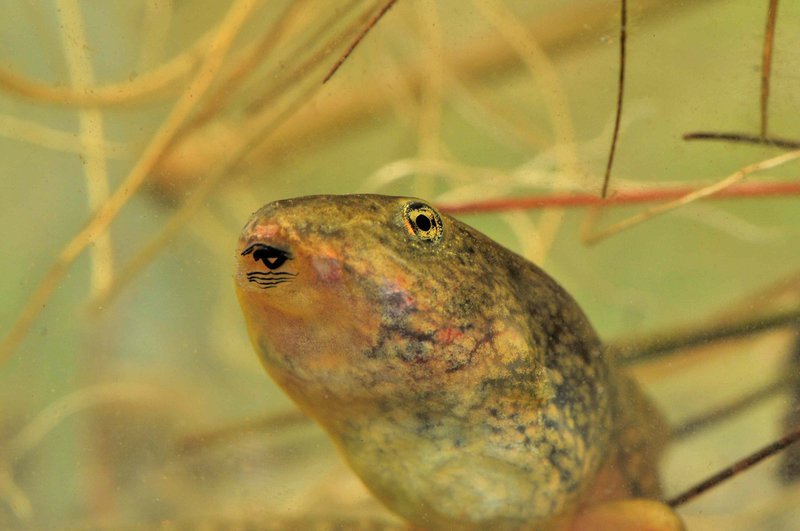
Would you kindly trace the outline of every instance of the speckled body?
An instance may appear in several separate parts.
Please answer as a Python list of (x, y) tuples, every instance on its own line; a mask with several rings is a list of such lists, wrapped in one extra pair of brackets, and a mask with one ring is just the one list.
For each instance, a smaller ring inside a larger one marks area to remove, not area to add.
[(653, 460), (659, 450), (636, 427), (648, 406), (632, 383), (617, 371), (585, 316), (571, 296), (538, 267), (461, 222), (437, 213), (420, 200), (370, 195), (315, 196), (272, 202), (254, 214), (241, 234), (238, 250), (237, 290), (253, 341), (268, 372), (306, 413), (326, 429), (358, 476), (389, 508), (417, 526), (432, 529), (552, 529), (567, 527), (574, 514), (588, 504), (631, 495), (655, 496), (657, 489)]

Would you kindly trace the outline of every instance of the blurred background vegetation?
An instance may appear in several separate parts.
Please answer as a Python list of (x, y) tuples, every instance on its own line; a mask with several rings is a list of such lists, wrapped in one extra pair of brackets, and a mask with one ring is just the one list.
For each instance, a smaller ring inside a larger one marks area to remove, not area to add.
[[(2, 173), (0, 335), (0, 528), (116, 527), (277, 521), (372, 521), (397, 526), (352, 477), (318, 429), (291, 416), (292, 405), (263, 373), (249, 344), (232, 287), (233, 253), (239, 230), (253, 210), (273, 199), (306, 194), (369, 192), (423, 196), (438, 204), (572, 192), (598, 195), (613, 128), (618, 68), (619, 4), (616, 0), (398, 0), (325, 85), (322, 79), (386, 2), (365, 0), (305, 1), (128, 0), (113, 2), (57, 1), (4, 3), (0, 26), (0, 153)], [(731, 199), (690, 205), (589, 246), (580, 237), (587, 211), (551, 209), (470, 214), (461, 218), (546, 268), (579, 300), (603, 337), (610, 339), (798, 304), (800, 208), (796, 197)], [(781, 154), (775, 147), (681, 140), (683, 133), (700, 130), (759, 133), (759, 77), (768, 0), (634, 0), (630, 1), (626, 94), (611, 191), (712, 184), (746, 165)], [(674, 423), (749, 392), (784, 373), (792, 333), (781, 331), (733, 345), (711, 346), (638, 368), (635, 373)], [(789, 397), (781, 393), (718, 425), (681, 440), (665, 458), (664, 487), (672, 495), (780, 435)], [(692, 529), (794, 529), (800, 519), (800, 488), (777, 481), (775, 459), (681, 509)], [(776, 24), (769, 120), (774, 136), (800, 139), (800, 3), (782, 2)], [(748, 180), (797, 181), (798, 162), (750, 176)], [(595, 223), (602, 228), (648, 207), (633, 205), (604, 210)]]

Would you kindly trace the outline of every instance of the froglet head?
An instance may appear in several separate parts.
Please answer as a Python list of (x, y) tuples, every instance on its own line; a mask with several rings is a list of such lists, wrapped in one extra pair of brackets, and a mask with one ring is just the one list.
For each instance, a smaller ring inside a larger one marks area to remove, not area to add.
[(385, 504), (410, 521), (427, 528), (472, 528), (515, 529), (530, 522), (544, 523), (570, 509), (600, 465), (610, 420), (605, 384), (608, 371), (596, 335), (573, 299), (538, 267), (419, 199), (370, 195), (312, 196), (274, 202), (257, 211), (243, 229), (237, 248), (236, 288), (251, 338), (267, 371), (301, 408), (325, 428), (357, 474)]
[[(441, 264), (454, 245), (448, 241), (448, 221), (424, 201), (411, 198), (388, 198), (380, 196), (312, 196), (274, 202), (257, 211), (242, 231), (237, 251), (236, 286), (253, 340), (268, 371), (304, 409), (319, 417), (320, 403), (330, 405), (325, 410), (347, 407), (351, 415), (361, 400), (375, 399), (381, 395), (397, 397), (398, 385), (411, 382), (400, 394), (418, 390), (412, 381), (433, 373), (446, 371), (450, 362), (431, 356), (437, 336), (456, 334), (443, 320), (440, 279)], [(323, 416), (330, 421), (342, 413), (328, 410)], [(389, 351), (417, 360), (398, 360)], [(408, 346), (412, 351), (400, 354)]]

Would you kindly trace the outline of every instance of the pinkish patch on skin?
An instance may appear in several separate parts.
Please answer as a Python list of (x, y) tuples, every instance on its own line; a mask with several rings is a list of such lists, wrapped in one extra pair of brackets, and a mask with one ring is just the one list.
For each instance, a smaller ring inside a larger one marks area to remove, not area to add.
[(449, 327), (438, 330), (435, 337), (437, 343), (444, 344), (448, 344), (452, 343), (465, 334), (462, 331), (456, 328)]
[(330, 256), (314, 256), (311, 260), (314, 269), (317, 273), (320, 280), (324, 282), (335, 282), (340, 280), (342, 276), (342, 269), (339, 260)]
[(403, 289), (397, 282), (391, 281), (381, 286), (381, 293), (387, 301), (391, 301), (391, 305), (394, 307), (395, 311), (399, 311), (405, 313), (409, 310), (414, 307), (414, 299), (407, 289)]
[(279, 231), (279, 227), (276, 225), (257, 225), (253, 230), (252, 234), (252, 238), (264, 241), (269, 240), (273, 238), (277, 235)]

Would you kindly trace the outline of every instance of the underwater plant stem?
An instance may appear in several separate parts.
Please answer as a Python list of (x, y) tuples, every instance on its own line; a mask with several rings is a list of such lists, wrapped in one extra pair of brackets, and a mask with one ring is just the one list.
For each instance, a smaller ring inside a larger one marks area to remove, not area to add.
[(19, 521), (25, 523), (28, 528), (34, 517), (33, 506), (28, 496), (17, 484), (13, 476), (10, 465), (4, 463), (0, 463), (0, 499), (5, 499), (6, 503), (14, 515)]
[(502, 38), (528, 70), (529, 74), (537, 83), (539, 90), (539, 95), (545, 102), (554, 134), (553, 143), (556, 147), (556, 157), (562, 170), (572, 175), (579, 174), (579, 159), (575, 144), (576, 137), (570, 107), (558, 73), (544, 47), (525, 24), (504, 4), (481, 0), (473, 0), (473, 3), (487, 20), (500, 34)]
[(72, 87), (58, 87), (32, 80), (0, 64), (0, 87), (15, 95), (41, 103), (65, 106), (101, 107), (127, 106), (152, 100), (170, 95), (170, 90), (193, 71), (207, 51), (213, 33), (206, 33), (187, 49), (167, 62), (128, 81), (106, 85), (94, 86), (89, 90), (83, 90)]
[[(791, 382), (791, 386), (788, 390), (788, 409), (784, 412), (782, 425), (786, 431), (800, 427), (800, 323), (795, 330), (796, 336), (792, 342), (790, 355), (783, 365), (783, 370), (794, 377)], [(780, 477), (783, 482), (788, 484), (800, 480), (800, 448), (795, 446), (787, 451), (782, 457)]]
[[(290, 56), (298, 59), (290, 71), (280, 65), (272, 72), (269, 78), (270, 82), (259, 95), (246, 105), (246, 113), (253, 115), (263, 112), (264, 108), (274, 104), (279, 97), (288, 91), (313, 70), (349, 37), (355, 34), (362, 25), (368, 21), (373, 11), (374, 5), (367, 8), (353, 21), (340, 31), (320, 44), (320, 42), (332, 26), (336, 24), (341, 17), (355, 8), (360, 3), (356, 0), (351, 0), (344, 6), (342, 11), (335, 13), (311, 34), (309, 38), (303, 40)], [(309, 49), (313, 50), (310, 55), (306, 56), (305, 51)]]
[(202, 109), (193, 116), (183, 129), (188, 130), (201, 125), (212, 119), (242, 84), (249, 73), (265, 60), (282, 40), (303, 10), (299, 9), (308, 5), (305, 1), (297, 0), (288, 4), (275, 23), (267, 29), (253, 47), (244, 54), (234, 65), (223, 81), (216, 85), (209, 95)]
[(186, 89), (134, 167), (124, 181), (95, 213), (86, 225), (62, 250), (41, 281), (0, 345), (0, 365), (8, 359), (25, 336), (74, 260), (105, 231), (122, 208), (144, 182), (150, 172), (157, 164), (198, 101), (209, 88), (216, 77), (226, 53), (258, 2), (254, 0), (238, 0), (230, 9), (220, 24), (203, 63), (195, 78)]
[(397, 0), (388, 0), (376, 15), (369, 20), (364, 26), (361, 31), (333, 66), (324, 78), (322, 82), (324, 84), (328, 82), (352, 53), (362, 40), (393, 6)]
[(614, 125), (611, 144), (604, 176), (601, 193), (601, 198), (607, 198), (612, 168), (615, 156), (620, 127), (624, 96), (624, 92), (626, 61), (627, 17), (627, 0), (620, 0), (620, 7), (619, 56), (619, 67), (616, 108)]
[(783, 138), (751, 135), (747, 134), (731, 132), (694, 132), (686, 133), (681, 137), (685, 140), (715, 140), (760, 145), (785, 149), (800, 149), (800, 142), (793, 140)]
[[(553, 194), (485, 200), (437, 205), (440, 210), (449, 214), (469, 214), (503, 212), (513, 210), (552, 208), (579, 208), (599, 206), (620, 206), (661, 201), (679, 198), (698, 190), (693, 187), (662, 187), (645, 190), (625, 190), (619, 191), (605, 200), (593, 194)], [(800, 182), (757, 182), (734, 185), (707, 198), (711, 199), (749, 198), (762, 197), (782, 197), (800, 194)]]
[(4, 450), (4, 456), (13, 462), (21, 458), (42, 442), (51, 431), (68, 417), (87, 409), (114, 402), (126, 402), (139, 403), (146, 402), (159, 403), (168, 399), (164, 393), (152, 386), (138, 383), (113, 382), (88, 386), (68, 394), (54, 401), (35, 416), (13, 437), (7, 443)]
[(590, 228), (584, 231), (583, 240), (590, 245), (663, 214), (704, 198), (718, 193), (741, 181), (749, 174), (777, 167), (786, 163), (800, 158), (800, 150), (796, 150), (751, 164), (742, 168), (725, 178), (713, 184), (693, 191), (679, 198), (656, 206), (615, 223), (605, 229), (593, 233)]
[(275, 433), (288, 428), (313, 425), (313, 421), (297, 409), (268, 414), (255, 418), (236, 422), (214, 429), (199, 433), (190, 434), (181, 438), (176, 444), (176, 451), (182, 455), (192, 453), (218, 445), (228, 443), (232, 440), (251, 434), (270, 432)]
[(163, 54), (167, 49), (171, 32), (175, 6), (173, 2), (164, 2), (160, 0), (144, 0), (142, 8), (142, 19), (140, 29), (141, 38), (137, 58), (136, 71), (143, 72), (158, 64)]
[(800, 307), (791, 310), (742, 319), (714, 326), (705, 326), (683, 331), (674, 330), (648, 337), (642, 340), (630, 340), (622, 342), (611, 342), (608, 347), (612, 351), (617, 354), (624, 363), (628, 365), (656, 359), (672, 351), (706, 344), (712, 342), (757, 334), (764, 331), (800, 323)]
[[(421, 62), (426, 72), (421, 88), (415, 115), (417, 132), (417, 154), (420, 159), (441, 159), (445, 150), (442, 137), (444, 87), (445, 81), (444, 53), (439, 10), (436, 1), (423, 1), (417, 18), (420, 34), (424, 37), (425, 49)], [(415, 176), (413, 187), (421, 197), (427, 197), (433, 194), (433, 182), (429, 174), (419, 173)]]
[[(89, 211), (95, 212), (108, 197), (110, 188), (108, 178), (107, 163), (102, 145), (105, 136), (103, 113), (97, 108), (81, 108), (78, 113), (83, 158)], [(95, 83), (92, 65), (88, 52), (90, 48), (87, 38), (80, 7), (77, 0), (58, 0), (57, 4), (62, 26), (61, 37), (71, 84), (77, 90), (88, 90)], [(113, 255), (110, 235), (107, 230), (98, 235), (90, 251), (91, 258), (90, 293), (96, 293), (109, 285), (113, 275)]]
[[(298, 149), (312, 146), (331, 137), (349, 124), (356, 124), (382, 116), (391, 110), (397, 87), (392, 90), (345, 90), (330, 94), (319, 107), (304, 109), (291, 123), (281, 129), (280, 142), (272, 142), (256, 153), (253, 159), (263, 164), (278, 159), (282, 152), (279, 145), (294, 144)], [(553, 61), (586, 43), (595, 42), (604, 35), (609, 13), (606, 6), (595, 2), (573, 2), (551, 10), (546, 18), (534, 17), (517, 20), (535, 39)], [(519, 54), (509, 46), (496, 30), (492, 29), (485, 34), (473, 39), (463, 47), (452, 49), (445, 46), (445, 63), (451, 77), (475, 89), (475, 81), (496, 78), (518, 70), (520, 66)], [(369, 86), (385, 86), (387, 77), (396, 76), (404, 80), (403, 90), (411, 94), (418, 94), (424, 81), (425, 69), (420, 61), (412, 61), (401, 66), (382, 69), (361, 84)], [(659, 0), (639, 0), (636, 7), (639, 18), (656, 19), (680, 9), (684, 11), (704, 3), (681, 4)], [(277, 97), (281, 92), (265, 82), (269, 92), (247, 108), (249, 113)], [(512, 110), (513, 120), (520, 128), (528, 126), (525, 121), (530, 121), (516, 110)], [(552, 145), (552, 140), (546, 140), (534, 129), (530, 135), (537, 145)]]
[(763, 139), (767, 136), (768, 128), (768, 110), (770, 90), (770, 82), (774, 40), (777, 15), (778, 0), (770, 0), (768, 10), (766, 26), (765, 30), (762, 57), (761, 82), (760, 109), (761, 126), (760, 131), (760, 135)]
[(672, 441), (693, 435), (710, 424), (719, 422), (731, 418), (735, 415), (772, 397), (781, 392), (789, 389), (791, 385), (799, 380), (796, 376), (788, 375), (761, 387), (721, 407), (709, 412), (701, 414), (684, 421), (673, 428), (670, 437)]
[[(486, 0), (472, 0), (473, 4), (496, 30), (522, 63), (537, 86), (539, 96), (545, 105), (553, 132), (553, 150), (556, 161), (561, 171), (570, 176), (575, 176), (581, 174), (581, 165), (576, 146), (576, 135), (571, 110), (560, 75), (539, 36), (531, 31), (507, 5)], [(557, 210), (552, 210), (544, 213), (540, 222), (540, 255), (545, 257), (564, 221), (563, 213)]]
[(207, 198), (223, 178), (230, 175), (253, 149), (271, 137), (274, 132), (321, 88), (321, 84), (315, 84), (309, 86), (284, 108), (272, 113), (261, 113), (243, 134), (243, 138), (236, 151), (225, 162), (210, 170), (194, 191), (162, 228), (160, 232), (145, 245), (122, 269), (108, 289), (98, 294), (90, 303), (90, 312), (104, 307), (142, 270), (154, 259), (157, 255), (178, 233), (183, 227), (202, 207)]
[(763, 460), (779, 452), (800, 440), (800, 429), (791, 432), (772, 443), (763, 447), (757, 451), (729, 466), (707, 479), (665, 502), (669, 506), (674, 508), (684, 504), (719, 484), (753, 466)]
[(622, 342), (612, 342), (607, 346), (626, 364), (633, 364), (651, 360), (662, 356), (672, 351), (707, 344), (711, 342), (749, 336), (768, 330), (781, 327), (791, 326), (800, 322), (800, 308), (791, 310), (741, 319), (733, 322), (728, 322), (714, 326), (705, 326), (682, 331), (673, 330), (650, 336), (642, 340), (629, 340)]
[[(73, 133), (45, 126), (33, 121), (20, 118), (15, 116), (0, 114), (0, 135), (9, 138), (22, 142), (26, 142), (46, 149), (69, 153), (82, 153), (88, 146), (87, 142), (94, 142), (89, 138), (76, 138)], [(130, 155), (130, 145), (104, 139), (100, 139), (100, 144), (96, 147), (101, 150), (106, 159), (120, 159)], [(91, 149), (95, 149), (94, 144)]]

